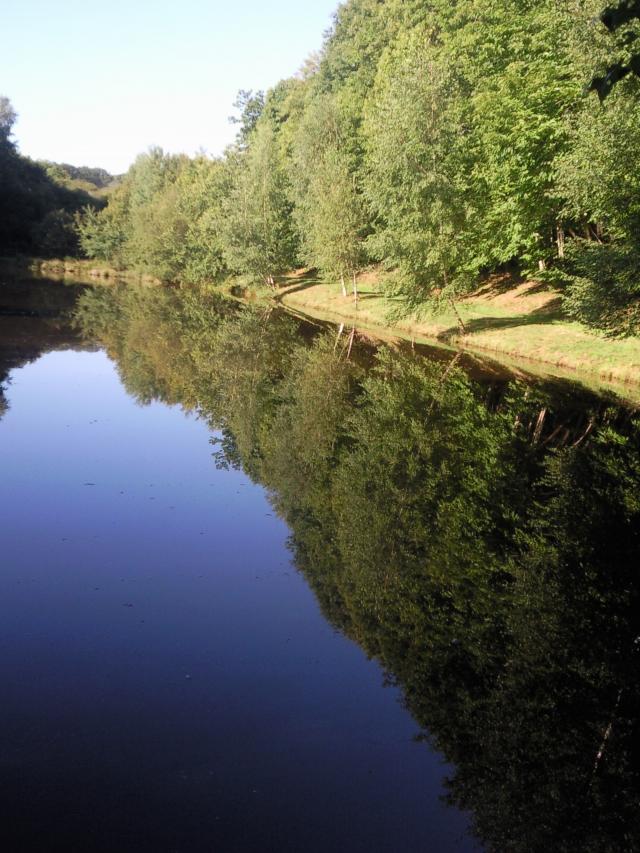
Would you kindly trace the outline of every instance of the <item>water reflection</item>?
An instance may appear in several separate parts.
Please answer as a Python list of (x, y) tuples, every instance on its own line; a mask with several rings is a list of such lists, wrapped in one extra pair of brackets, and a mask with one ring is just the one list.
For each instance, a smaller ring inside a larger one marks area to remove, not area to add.
[(72, 326), (71, 321), (78, 297), (84, 288), (80, 285), (52, 286), (52, 282), (44, 280), (30, 280), (4, 274), (0, 282), (0, 417), (6, 410), (7, 404), (4, 392), (4, 386), (10, 371), (53, 349), (79, 348), (83, 347), (83, 340), (78, 330)]
[[(326, 617), (383, 663), (427, 737), (458, 768), (449, 783), (451, 801), (474, 812), (475, 830), (490, 850), (632, 850), (640, 843), (637, 721), (640, 618), (638, 573), (640, 537), (640, 422), (635, 412), (577, 389), (493, 385), (473, 382), (459, 369), (384, 350), (370, 369), (358, 358), (346, 359), (342, 344), (327, 334), (301, 343), (296, 322), (286, 317), (266, 318), (258, 311), (233, 311), (215, 299), (206, 302), (172, 291), (158, 299), (128, 292), (99, 294), (118, 319), (100, 327), (103, 308), (82, 306), (84, 328), (104, 335), (130, 389), (192, 404), (224, 435), (223, 460), (243, 468), (269, 489), (275, 506), (289, 524), (296, 562), (316, 594)], [(150, 322), (153, 334), (140, 334), (139, 323)]]
[(244, 309), (211, 293), (127, 287), (87, 289), (77, 302), (76, 325), (87, 345), (100, 343), (115, 361), (126, 389), (143, 404), (158, 399), (195, 412), (221, 437), (211, 450), (218, 467), (240, 468), (268, 490), (273, 504), (288, 526), (296, 565), (314, 592), (326, 619), (380, 661), (427, 739), (456, 767), (448, 783), (450, 802), (473, 813), (474, 831), (488, 851), (612, 851), (637, 849), (640, 843), (638, 714), (639, 708), (640, 418), (628, 408), (576, 388), (472, 380), (455, 362), (435, 363), (414, 354), (356, 345), (352, 352), (333, 333), (303, 333), (297, 320), (262, 309)]

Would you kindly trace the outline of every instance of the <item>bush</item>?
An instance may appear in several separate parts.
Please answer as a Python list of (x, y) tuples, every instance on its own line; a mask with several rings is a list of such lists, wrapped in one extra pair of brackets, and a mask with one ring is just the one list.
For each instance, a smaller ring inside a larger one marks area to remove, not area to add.
[(584, 240), (574, 240), (567, 247), (568, 284), (563, 301), (566, 312), (572, 317), (611, 336), (627, 336), (640, 332), (640, 250), (617, 243), (600, 244)]

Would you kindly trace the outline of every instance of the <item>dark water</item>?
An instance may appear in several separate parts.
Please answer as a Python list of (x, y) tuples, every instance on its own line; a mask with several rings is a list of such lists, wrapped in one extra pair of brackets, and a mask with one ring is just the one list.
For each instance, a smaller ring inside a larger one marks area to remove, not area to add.
[(468, 378), (457, 367), (408, 354), (382, 354), (356, 341), (348, 360), (343, 339), (311, 334), (291, 319), (174, 291), (67, 287), (43, 282), (0, 289), (0, 376), (5, 376), (0, 438), (1, 565), (0, 582), (0, 838), (8, 851), (297, 851), (638, 850), (638, 590), (640, 442), (634, 412), (575, 388), (550, 389)]

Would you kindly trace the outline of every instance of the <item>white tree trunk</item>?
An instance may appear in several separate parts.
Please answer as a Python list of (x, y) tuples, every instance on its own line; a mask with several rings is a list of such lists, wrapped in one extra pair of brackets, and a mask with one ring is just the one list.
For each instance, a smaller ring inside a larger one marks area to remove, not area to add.
[(564, 229), (561, 223), (558, 222), (556, 232), (557, 230), (557, 239), (558, 257), (562, 260), (565, 256), (565, 238)]
[(355, 336), (356, 329), (355, 326), (352, 329), (349, 340), (349, 342), (347, 354), (347, 360), (349, 360)]

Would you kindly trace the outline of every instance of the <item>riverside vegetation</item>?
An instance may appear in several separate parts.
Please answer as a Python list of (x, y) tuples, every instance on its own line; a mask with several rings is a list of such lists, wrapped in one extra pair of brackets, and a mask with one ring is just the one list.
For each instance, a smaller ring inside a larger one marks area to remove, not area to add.
[[(350, 0), (340, 5), (320, 52), (310, 57), (297, 75), (281, 82), (266, 94), (240, 91), (237, 141), (220, 157), (170, 155), (155, 147), (138, 157), (103, 209), (93, 202), (75, 221), (82, 253), (119, 269), (135, 269), (168, 281), (196, 284), (239, 279), (273, 285), (283, 273), (303, 264), (357, 296), (358, 276), (373, 264), (396, 316), (446, 306), (461, 332), (467, 331), (458, 303), (497, 273), (518, 284), (524, 275), (554, 290), (562, 301), (563, 316), (616, 336), (634, 335), (639, 326), (640, 186), (633, 166), (640, 153), (640, 81), (632, 74), (638, 14), (632, 4), (619, 4), (599, 19), (600, 0), (471, 0), (455, 3), (390, 0)], [(67, 210), (46, 215), (69, 224)], [(603, 100), (586, 90), (591, 79)], [(5, 150), (11, 125), (5, 120)]]
[(303, 264), (352, 290), (365, 266), (379, 264), (386, 292), (402, 296), (405, 311), (443, 302), (456, 312), (456, 301), (496, 271), (534, 276), (560, 288), (565, 312), (571, 317), (614, 334), (633, 334), (639, 324), (640, 187), (634, 166), (640, 154), (640, 81), (632, 74), (621, 80), (602, 102), (585, 85), (617, 57), (628, 55), (638, 30), (632, 16), (613, 36), (599, 20), (600, 0), (469, 0), (459, 3), (353, 0), (341, 4), (321, 51), (309, 59), (299, 73), (266, 93), (240, 92), (237, 142), (221, 158), (172, 156), (154, 148), (138, 158), (102, 213), (90, 208), (79, 223), (83, 252), (117, 266), (138, 268), (164, 279), (190, 283), (219, 281), (233, 275), (272, 284), (282, 272)]

